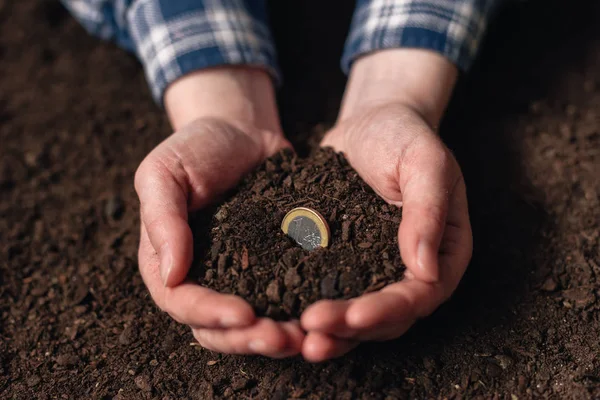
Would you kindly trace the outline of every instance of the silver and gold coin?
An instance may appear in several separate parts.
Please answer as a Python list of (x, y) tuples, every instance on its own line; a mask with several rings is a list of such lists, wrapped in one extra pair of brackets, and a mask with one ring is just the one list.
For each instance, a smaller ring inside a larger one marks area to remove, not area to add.
[(330, 236), (330, 231), (327, 222), (323, 216), (315, 210), (305, 207), (299, 207), (293, 209), (287, 213), (283, 219), (281, 226), (282, 231), (295, 241), (305, 250), (313, 250), (322, 247), (328, 247)]

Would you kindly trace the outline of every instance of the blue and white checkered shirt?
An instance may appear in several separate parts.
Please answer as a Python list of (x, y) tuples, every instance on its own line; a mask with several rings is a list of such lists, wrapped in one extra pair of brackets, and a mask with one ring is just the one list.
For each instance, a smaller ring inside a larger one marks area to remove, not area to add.
[[(62, 0), (67, 8), (89, 32), (107, 40), (112, 40), (129, 51), (135, 52), (142, 63), (155, 100), (160, 104), (166, 87), (179, 77), (194, 70), (221, 65), (234, 64), (254, 65), (266, 68), (278, 81), (279, 73), (275, 50), (267, 22), (266, 0)], [(358, 0), (341, 62), (342, 69), (347, 74), (353, 61), (361, 55), (380, 49), (402, 47), (422, 48), (439, 52), (463, 70), (467, 70), (475, 57), (479, 43), (485, 31), (487, 20), (497, 0)]]

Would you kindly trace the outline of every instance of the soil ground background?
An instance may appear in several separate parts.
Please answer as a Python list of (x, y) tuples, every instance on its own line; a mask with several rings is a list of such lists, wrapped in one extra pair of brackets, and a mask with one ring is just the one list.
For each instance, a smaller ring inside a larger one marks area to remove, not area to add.
[[(170, 131), (163, 113), (153, 104), (137, 60), (116, 47), (91, 37), (53, 0), (0, 1), (0, 399), (50, 399), (309, 398), (376, 399), (429, 398), (600, 398), (600, 212), (600, 4), (596, 1), (518, 1), (506, 7), (495, 20), (473, 72), (462, 79), (441, 132), (463, 166), (467, 182), (475, 240), (475, 254), (469, 270), (453, 299), (399, 340), (381, 344), (367, 344), (339, 360), (310, 366), (298, 359), (274, 361), (263, 358), (219, 355), (191, 346), (192, 335), (155, 308), (137, 272), (138, 206), (132, 183), (139, 162)], [(352, 3), (338, 9), (328, 2), (310, 0), (291, 6), (276, 1), (272, 12), (286, 84), (280, 98), (286, 130), (295, 143), (310, 144), (334, 118), (345, 80), (337, 65)]]

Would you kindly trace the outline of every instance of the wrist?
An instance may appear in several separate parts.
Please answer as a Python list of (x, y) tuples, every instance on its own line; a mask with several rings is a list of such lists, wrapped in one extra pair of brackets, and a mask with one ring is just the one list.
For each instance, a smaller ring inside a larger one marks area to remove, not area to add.
[(218, 118), (226, 121), (245, 131), (248, 126), (259, 132), (278, 135), (282, 134), (271, 77), (263, 69), (244, 66), (227, 66), (201, 70), (185, 75), (171, 84), (165, 92), (164, 101), (166, 110), (173, 129), (176, 131), (194, 120), (202, 118)]
[(442, 117), (453, 90), (458, 74), (457, 68), (448, 60), (439, 54), (426, 50), (401, 48), (374, 52), (364, 56), (355, 61), (351, 70), (340, 114), (340, 120), (346, 119), (359, 112), (379, 106), (389, 104), (399, 104), (412, 108), (421, 115), (433, 127), (437, 126)]

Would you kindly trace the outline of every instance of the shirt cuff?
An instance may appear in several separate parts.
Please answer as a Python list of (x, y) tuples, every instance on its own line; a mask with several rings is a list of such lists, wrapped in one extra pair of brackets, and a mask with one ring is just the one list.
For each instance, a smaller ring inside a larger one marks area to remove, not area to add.
[(362, 55), (378, 50), (394, 48), (418, 48), (430, 50), (440, 53), (464, 71), (468, 70), (476, 56), (478, 47), (487, 26), (487, 20), (496, 1), (492, 0), (358, 0), (341, 62), (342, 70), (347, 74), (350, 70), (352, 62)]
[(267, 24), (267, 12), (263, 1), (212, 0), (208, 1), (186, 0), (137, 0), (127, 12), (128, 28), (136, 53), (141, 61), (155, 101), (162, 106), (164, 93), (168, 85), (180, 77), (195, 70), (224, 65), (249, 65), (263, 68), (269, 72), (277, 84), (281, 80), (273, 42)]

